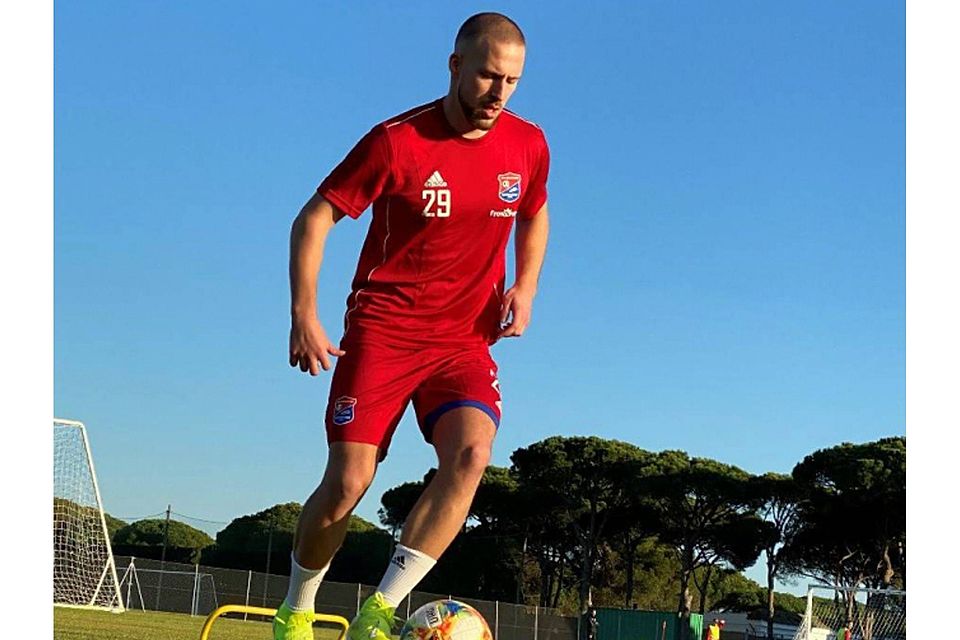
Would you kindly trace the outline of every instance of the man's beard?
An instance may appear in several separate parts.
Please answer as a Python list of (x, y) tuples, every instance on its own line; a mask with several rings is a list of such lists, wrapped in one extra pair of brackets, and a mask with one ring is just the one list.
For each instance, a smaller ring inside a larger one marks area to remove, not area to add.
[(477, 129), (487, 131), (493, 128), (501, 112), (500, 110), (493, 118), (486, 118), (483, 114), (483, 107), (473, 107), (466, 102), (462, 97), (459, 84), (457, 90), (457, 99), (464, 117)]

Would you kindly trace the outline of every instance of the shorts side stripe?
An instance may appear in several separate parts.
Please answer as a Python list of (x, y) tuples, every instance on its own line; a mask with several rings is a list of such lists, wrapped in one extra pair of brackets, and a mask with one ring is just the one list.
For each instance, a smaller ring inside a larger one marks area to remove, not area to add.
[(496, 412), (488, 404), (478, 401), (465, 399), (447, 402), (442, 404), (432, 411), (425, 417), (423, 426), (427, 436), (427, 440), (432, 442), (432, 433), (434, 428), (440, 417), (447, 412), (453, 409), (463, 407), (471, 407), (479, 409), (489, 416), (498, 430), (500, 419)]

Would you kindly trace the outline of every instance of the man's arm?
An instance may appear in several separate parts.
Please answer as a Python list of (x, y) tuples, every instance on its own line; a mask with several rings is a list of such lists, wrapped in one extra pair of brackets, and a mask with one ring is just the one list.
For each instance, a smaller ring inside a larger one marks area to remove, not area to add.
[(517, 219), (515, 240), (516, 258), (516, 277), (514, 285), (505, 293), (501, 309), (501, 325), (506, 324), (509, 318), (510, 324), (501, 330), (500, 337), (520, 337), (530, 323), (533, 299), (536, 295), (539, 278), (545, 255), (549, 231), (549, 220), (546, 202), (532, 219)]
[(319, 373), (318, 360), (324, 371), (331, 368), (330, 355), (341, 356), (345, 353), (330, 341), (319, 321), (317, 311), (317, 285), (326, 239), (330, 231), (344, 214), (315, 192), (295, 219), (291, 230), (289, 271), (291, 292), (291, 325), (289, 349), (289, 361), (291, 366), (299, 366), (301, 370), (315, 376)]

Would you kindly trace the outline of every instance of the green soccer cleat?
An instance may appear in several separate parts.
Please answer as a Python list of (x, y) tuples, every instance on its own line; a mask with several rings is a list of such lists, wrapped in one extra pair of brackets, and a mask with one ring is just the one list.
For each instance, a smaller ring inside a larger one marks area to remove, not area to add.
[(394, 622), (395, 607), (391, 607), (384, 599), (380, 592), (376, 592), (362, 604), (359, 612), (350, 624), (347, 635), (347, 640), (391, 640), (391, 633)]
[(313, 625), (315, 613), (311, 611), (298, 612), (292, 611), (285, 601), (280, 607), (275, 615), (273, 622), (273, 640), (314, 640)]

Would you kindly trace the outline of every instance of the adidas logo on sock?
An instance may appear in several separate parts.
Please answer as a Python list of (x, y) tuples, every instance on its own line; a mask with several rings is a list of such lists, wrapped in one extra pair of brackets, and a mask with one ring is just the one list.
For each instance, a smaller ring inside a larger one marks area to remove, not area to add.
[(392, 558), (392, 563), (401, 569), (405, 569), (405, 555), (397, 555)]
[(425, 183), (424, 186), (429, 188), (432, 187), (446, 187), (447, 183), (442, 177), (438, 171), (434, 171)]

